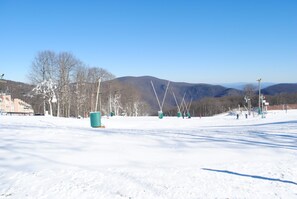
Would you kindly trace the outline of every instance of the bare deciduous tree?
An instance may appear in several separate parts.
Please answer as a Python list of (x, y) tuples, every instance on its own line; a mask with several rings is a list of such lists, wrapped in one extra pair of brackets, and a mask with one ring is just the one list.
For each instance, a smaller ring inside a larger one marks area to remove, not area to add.
[(86, 88), (89, 86), (87, 82), (87, 74), (88, 70), (87, 67), (83, 66), (77, 66), (75, 70), (75, 77), (74, 100), (75, 112), (75, 116), (79, 117), (80, 116), (85, 117), (90, 110), (89, 110), (87, 105), (88, 93)]
[(71, 92), (71, 83), (73, 83), (72, 79), (71, 79), (73, 72), (75, 68), (82, 64), (82, 62), (75, 57), (75, 56), (70, 53), (66, 52), (63, 52), (58, 55), (57, 63), (58, 79), (58, 108), (57, 113), (59, 117), (60, 114), (65, 117), (70, 117), (71, 107), (71, 97), (72, 99)]
[[(53, 108), (54, 110), (49, 112), (52, 114), (54, 112), (58, 116), (68, 117), (73, 116), (85, 116), (92, 111), (99, 111), (95, 109), (96, 105), (102, 113), (109, 114), (112, 112), (117, 115), (121, 115), (123, 114), (131, 116), (146, 115), (148, 110), (148, 105), (143, 102), (137, 90), (128, 85), (123, 85), (112, 80), (116, 77), (111, 72), (99, 67), (88, 67), (73, 55), (67, 52), (62, 52), (58, 54), (51, 51), (43, 51), (38, 53), (32, 64), (32, 69), (30, 73), (31, 80), (33, 84), (39, 84), (39, 91), (42, 82), (51, 82), (54, 86), (51, 90), (52, 92), (47, 94), (46, 98), (50, 109), (52, 110), (52, 98), (56, 97), (57, 103)], [(99, 80), (103, 83), (99, 93), (98, 94)], [(99, 96), (99, 106), (97, 106), (97, 96)]]
[[(29, 73), (29, 78), (32, 84), (38, 85), (39, 84), (46, 82), (53, 81), (54, 77), (54, 72), (56, 65), (56, 55), (54, 52), (50, 51), (40, 51), (36, 56), (33, 62), (32, 61), (31, 69)], [(42, 97), (44, 98), (43, 103), (43, 112), (45, 115), (46, 109), (46, 100), (49, 100), (47, 94)], [(51, 104), (48, 105), (51, 106)]]

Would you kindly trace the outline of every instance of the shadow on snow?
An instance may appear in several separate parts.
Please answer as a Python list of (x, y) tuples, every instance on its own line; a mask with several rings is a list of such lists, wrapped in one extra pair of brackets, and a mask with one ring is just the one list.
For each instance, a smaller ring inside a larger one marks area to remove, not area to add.
[(284, 183), (290, 184), (297, 185), (297, 183), (292, 181), (285, 180), (274, 178), (262, 177), (264, 176), (251, 175), (239, 173), (226, 170), (208, 169), (210, 168), (202, 168), (202, 170), (210, 171), (215, 172), (223, 173), (228, 174), (235, 175), (243, 177), (247, 177), (256, 179), (272, 181)]

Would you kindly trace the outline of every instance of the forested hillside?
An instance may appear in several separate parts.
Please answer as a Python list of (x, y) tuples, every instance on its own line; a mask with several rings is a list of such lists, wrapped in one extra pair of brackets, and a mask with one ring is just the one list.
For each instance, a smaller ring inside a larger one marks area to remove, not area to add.
[[(175, 115), (179, 107), (185, 109), (186, 104), (190, 110), (190, 113), (194, 116), (208, 116), (227, 111), (234, 108), (247, 106), (246, 96), (250, 99), (252, 107), (258, 107), (258, 92), (257, 88), (247, 85), (243, 91), (223, 87), (219, 85), (201, 84), (194, 84), (179, 82), (170, 82), (166, 98), (165, 98), (163, 110), (167, 115)], [(169, 81), (148, 76), (141, 77), (123, 77), (112, 79), (103, 80), (100, 84), (100, 92), (98, 96), (97, 107), (104, 115), (112, 113), (118, 115), (138, 116), (143, 115), (156, 115), (159, 110), (159, 106), (154, 93), (151, 82), (153, 83), (155, 90), (161, 103)], [(54, 102), (53, 97), (58, 97), (60, 92), (56, 87), (53, 91), (54, 95), (50, 96), (53, 115), (58, 115), (59, 110), (61, 116), (68, 117), (88, 116), (89, 112), (95, 111), (99, 79), (101, 74), (99, 69), (93, 68), (83, 68), (87, 71), (80, 70), (73, 74), (86, 74), (86, 78), (80, 78), (72, 79), (68, 86), (69, 90), (69, 95), (68, 104), (63, 103), (62, 98), (60, 100), (60, 111), (58, 107), (57, 102)], [(34, 87), (36, 90), (36, 85), (31, 85), (23, 83), (6, 80), (6, 83), (0, 83), (0, 92), (11, 94), (13, 98), (19, 98), (31, 104), (35, 112), (39, 114), (43, 114), (44, 96), (45, 98), (45, 108), (49, 112), (49, 97), (34, 92)], [(272, 105), (294, 104), (297, 103), (297, 95), (296, 84), (279, 84), (260, 90), (265, 95), (265, 99)], [(61, 110), (62, 106), (65, 110)], [(174, 99), (175, 94), (176, 100)]]

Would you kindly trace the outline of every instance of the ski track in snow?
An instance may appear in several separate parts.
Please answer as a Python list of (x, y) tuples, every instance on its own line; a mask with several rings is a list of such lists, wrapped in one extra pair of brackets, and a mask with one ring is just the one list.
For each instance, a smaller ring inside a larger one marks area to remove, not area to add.
[(291, 110), (287, 114), (281, 111), (270, 112), (266, 118), (255, 117), (235, 119), (234, 117), (223, 115), (206, 118), (195, 118), (187, 119), (166, 117), (161, 120), (156, 117), (113, 117), (109, 119), (102, 117), (102, 123), (107, 127), (98, 129), (91, 128), (89, 119), (22, 116), (0, 116), (0, 198), (132, 198), (297, 198), (297, 111)]

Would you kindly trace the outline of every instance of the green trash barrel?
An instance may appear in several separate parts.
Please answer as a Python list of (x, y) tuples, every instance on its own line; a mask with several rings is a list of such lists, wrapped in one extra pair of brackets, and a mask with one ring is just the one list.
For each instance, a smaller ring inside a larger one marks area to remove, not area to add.
[(97, 127), (101, 127), (101, 112), (92, 112), (91, 111), (90, 116), (91, 127), (95, 128)]
[(178, 112), (177, 115), (178, 118), (181, 117), (181, 112)]
[(191, 118), (191, 116), (189, 112), (187, 112), (187, 117), (190, 118)]
[(159, 119), (162, 119), (163, 117), (164, 116), (162, 111), (158, 111), (158, 115)]

